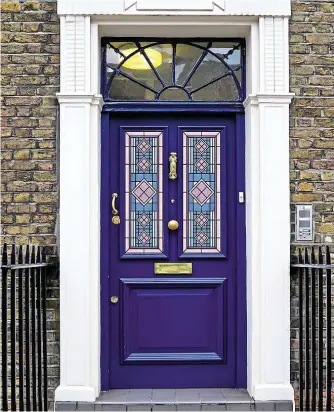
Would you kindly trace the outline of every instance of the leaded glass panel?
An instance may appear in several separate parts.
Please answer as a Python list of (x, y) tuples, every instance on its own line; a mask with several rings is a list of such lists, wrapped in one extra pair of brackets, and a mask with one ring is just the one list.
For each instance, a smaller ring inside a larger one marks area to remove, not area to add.
[(126, 215), (125, 230), (125, 254), (138, 253), (161, 253), (163, 250), (163, 223), (162, 218), (163, 214), (162, 191), (162, 152), (163, 136), (162, 132), (134, 131), (125, 133), (125, 188), (126, 196), (125, 211)]
[(183, 133), (183, 171), (183, 254), (195, 254), (221, 253), (221, 227), (220, 204), (221, 191), (220, 172), (220, 132), (193, 131)]

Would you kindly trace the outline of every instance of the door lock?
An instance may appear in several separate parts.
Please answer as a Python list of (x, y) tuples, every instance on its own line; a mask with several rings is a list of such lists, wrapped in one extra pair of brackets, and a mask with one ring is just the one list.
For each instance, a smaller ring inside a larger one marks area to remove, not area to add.
[(111, 303), (115, 304), (118, 303), (118, 299), (119, 300), (117, 296), (112, 296), (110, 299)]
[(120, 224), (120, 217), (118, 216), (113, 216), (112, 219), (112, 223), (115, 224)]

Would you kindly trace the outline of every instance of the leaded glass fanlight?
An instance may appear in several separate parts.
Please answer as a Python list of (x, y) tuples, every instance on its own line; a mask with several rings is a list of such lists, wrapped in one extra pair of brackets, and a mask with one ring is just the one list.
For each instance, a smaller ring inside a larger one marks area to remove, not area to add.
[(103, 39), (102, 87), (105, 101), (222, 101), (229, 102), (234, 101), (241, 102), (244, 98), (244, 44), (243, 40), (231, 41), (162, 40), (148, 41), (113, 40)]

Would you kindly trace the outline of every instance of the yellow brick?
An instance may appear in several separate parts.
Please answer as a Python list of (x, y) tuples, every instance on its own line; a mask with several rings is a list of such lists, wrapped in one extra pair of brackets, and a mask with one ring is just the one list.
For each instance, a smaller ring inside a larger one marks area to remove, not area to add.
[(292, 151), (291, 154), (291, 158), (294, 159), (309, 159), (307, 158), (313, 159), (321, 157), (322, 152), (320, 151), (322, 150), (312, 150), (302, 149), (300, 150)]
[(30, 199), (30, 194), (28, 193), (15, 193), (13, 196), (13, 201), (16, 202), (28, 202)]
[(24, 214), (21, 215), (19, 214), (15, 216), (16, 223), (21, 224), (28, 224), (30, 221), (30, 215)]
[(321, 194), (309, 193), (293, 193), (292, 196), (292, 200), (295, 202), (307, 202), (320, 201), (322, 200), (322, 196)]
[(300, 182), (298, 185), (298, 190), (306, 192), (312, 191), (313, 190), (313, 186), (312, 183), (306, 182)]
[(57, 201), (57, 194), (55, 193), (33, 193), (33, 201), (39, 203), (53, 203)]
[(28, 150), (17, 150), (19, 151), (14, 151), (14, 159), (16, 159), (25, 160), (30, 158), (30, 151)]
[(20, 233), (23, 234), (34, 234), (38, 231), (37, 230), (36, 226), (32, 226), (31, 225), (27, 226), (21, 226), (20, 229)]
[(300, 179), (303, 180), (320, 180), (321, 175), (320, 174), (319, 172), (313, 171), (300, 171)]
[(25, 1), (23, 4), (23, 9), (26, 10), (30, 10), (34, 11), (39, 10), (39, 2), (35, 1)]
[(317, 226), (318, 231), (322, 233), (334, 233), (334, 223), (324, 223)]
[(12, 194), (10, 193), (1, 193), (1, 203), (8, 203), (12, 201)]
[(322, 171), (321, 179), (324, 180), (334, 180), (334, 171), (324, 171), (323, 173)]
[(4, 224), (9, 224), (13, 223), (14, 219), (13, 220), (13, 215), (2, 215), (1, 218), (1, 222)]
[(19, 231), (21, 230), (20, 226), (15, 226), (11, 225), (6, 228), (6, 232), (11, 235), (14, 235), (22, 233)]
[(18, 2), (6, 1), (5, 1), (0, 4), (0, 9), (3, 11), (9, 12), (11, 11), (13, 12), (20, 11), (21, 8), (19, 3)]
[(16, 236), (15, 239), (15, 244), (20, 245), (27, 245), (29, 242), (29, 237), (27, 236)]

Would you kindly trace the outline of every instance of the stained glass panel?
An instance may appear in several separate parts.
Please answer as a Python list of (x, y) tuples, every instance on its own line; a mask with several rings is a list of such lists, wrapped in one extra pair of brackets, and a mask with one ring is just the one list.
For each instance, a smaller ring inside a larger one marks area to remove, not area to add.
[(125, 182), (126, 194), (125, 211), (126, 215), (125, 224), (125, 254), (138, 253), (144, 254), (161, 253), (163, 250), (163, 224), (162, 220), (163, 216), (162, 187), (162, 152), (163, 136), (162, 132), (137, 131), (139, 132), (126, 132), (125, 137)]
[(196, 254), (221, 253), (221, 228), (220, 203), (221, 190), (220, 185), (220, 132), (206, 132), (202, 131), (196, 132), (183, 132), (183, 246), (183, 253), (187, 254), (192, 253)]

